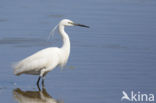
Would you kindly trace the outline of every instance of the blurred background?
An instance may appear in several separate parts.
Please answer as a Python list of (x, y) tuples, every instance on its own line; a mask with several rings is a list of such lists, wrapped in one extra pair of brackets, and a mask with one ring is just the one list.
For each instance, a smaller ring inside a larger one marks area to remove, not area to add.
[[(0, 3), (0, 100), (4, 103), (30, 103), (31, 100), (34, 103), (47, 103), (47, 101), (54, 103), (59, 101), (66, 103), (103, 103), (105, 102), (110, 103), (115, 102), (120, 103), (123, 90), (129, 93), (133, 90), (134, 91), (144, 93), (156, 93), (156, 74), (156, 0), (80, 0), (76, 1), (72, 0), (27, 0), (1, 0)], [(61, 46), (61, 39), (58, 33), (56, 32), (55, 36), (48, 41), (47, 40), (49, 33), (54, 26), (58, 24), (58, 22), (64, 18), (68, 18), (75, 22), (91, 26), (89, 29), (74, 27), (66, 27), (66, 32), (69, 34), (71, 42), (71, 54), (68, 63), (64, 69), (56, 68), (46, 76), (45, 85), (46, 91), (38, 92), (36, 85), (37, 76), (24, 75), (17, 77), (13, 75), (13, 71), (12, 64), (44, 48), (52, 46)], [(40, 95), (45, 96), (44, 99)], [(25, 91), (32, 91), (28, 93)]]

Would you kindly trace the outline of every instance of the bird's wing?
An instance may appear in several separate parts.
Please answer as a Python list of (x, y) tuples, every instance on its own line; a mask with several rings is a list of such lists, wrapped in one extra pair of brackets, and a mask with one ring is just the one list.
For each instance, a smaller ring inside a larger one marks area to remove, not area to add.
[[(52, 62), (57, 65), (59, 59), (58, 55), (60, 55), (59, 52), (60, 54), (60, 49), (59, 49), (55, 47), (51, 48), (47, 48), (37, 52), (37, 53), (34, 54), (19, 62), (13, 66), (14, 70), (14, 74), (17, 75), (19, 75), (23, 73), (29, 73), (31, 74), (33, 72), (37, 72), (44, 68), (45, 68), (49, 67)], [(55, 58), (55, 62), (54, 60)]]
[(36, 53), (38, 54), (33, 54), (35, 55), (30, 56), (14, 65), (14, 74), (18, 75), (24, 72), (28, 72), (34, 70), (34, 71), (38, 71), (43, 68), (47, 65), (47, 58), (44, 56), (40, 54), (42, 53)]

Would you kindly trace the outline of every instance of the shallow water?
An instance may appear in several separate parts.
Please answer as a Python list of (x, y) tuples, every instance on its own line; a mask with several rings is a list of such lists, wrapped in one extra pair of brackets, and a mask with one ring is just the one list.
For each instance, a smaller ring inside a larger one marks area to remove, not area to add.
[[(32, 0), (23, 1), (17, 0), (12, 1), (6, 0), (2, 0), (0, 3), (0, 71), (0, 100), (4, 103), (28, 103), (32, 100), (34, 103), (38, 102), (47, 103), (45, 100), (52, 102), (77, 103), (105, 103), (121, 102), (122, 92), (123, 90), (128, 93), (132, 90), (136, 92), (139, 91), (142, 93), (151, 93), (155, 94), (156, 80), (156, 69), (155, 71), (156, 63), (156, 34), (156, 0), (98, 0), (94, 1), (88, 0), (81, 0), (77, 1), (69, 0), (63, 1), (53, 0)], [(76, 27), (68, 27), (66, 28), (71, 40), (71, 54), (67, 66), (62, 70), (57, 68), (46, 76), (45, 86), (46, 92), (44, 91), (38, 92), (36, 85), (37, 76), (30, 76), (24, 75), (17, 77), (13, 75), (13, 70), (11, 67), (12, 64), (24, 58), (41, 49), (51, 46), (61, 46), (61, 40), (57, 33), (52, 40), (47, 41), (49, 33), (54, 26), (63, 18), (68, 18), (76, 22), (88, 25), (92, 28), (89, 29)], [(32, 92), (25, 92), (30, 91)]]

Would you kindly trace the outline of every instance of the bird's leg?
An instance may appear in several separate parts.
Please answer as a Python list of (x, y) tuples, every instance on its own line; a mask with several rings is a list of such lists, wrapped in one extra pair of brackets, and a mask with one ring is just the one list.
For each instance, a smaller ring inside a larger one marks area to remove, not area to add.
[(41, 86), (37, 85), (38, 90), (41, 91), (40, 87)]
[(46, 73), (45, 74), (46, 69), (42, 69), (40, 75), (41, 78), (42, 76), (42, 87), (44, 87), (44, 77)]
[(45, 77), (42, 77), (42, 87), (43, 89), (45, 85), (44, 84)]
[(42, 86), (44, 89), (44, 81), (46, 73), (46, 69), (44, 69), (46, 68), (42, 69), (40, 75), (42, 78)]
[(38, 88), (39, 86), (39, 82), (41, 78), (41, 76), (39, 76), (39, 77), (36, 84), (37, 84)]

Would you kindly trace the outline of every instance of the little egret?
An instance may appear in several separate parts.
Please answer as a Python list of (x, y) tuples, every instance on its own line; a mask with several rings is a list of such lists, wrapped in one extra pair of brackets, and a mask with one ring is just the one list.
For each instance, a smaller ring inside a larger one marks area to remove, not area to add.
[(85, 25), (79, 24), (77, 24), (72, 21), (68, 19), (64, 19), (60, 21), (58, 25), (58, 29), (63, 41), (63, 43), (62, 47), (58, 48), (59, 47), (51, 47), (41, 50), (34, 54), (20, 61), (16, 64), (14, 66), (14, 74), (18, 76), (19, 75), (24, 74), (39, 75), (39, 77), (37, 81), (37, 86), (39, 86), (39, 82), (42, 77), (42, 85), (44, 85), (44, 78), (47, 73), (52, 70), (57, 66), (59, 65), (59, 66), (63, 67), (66, 63), (68, 59), (70, 52), (70, 40), (68, 35), (64, 30), (65, 26), (79, 26), (88, 28), (90, 27)]

